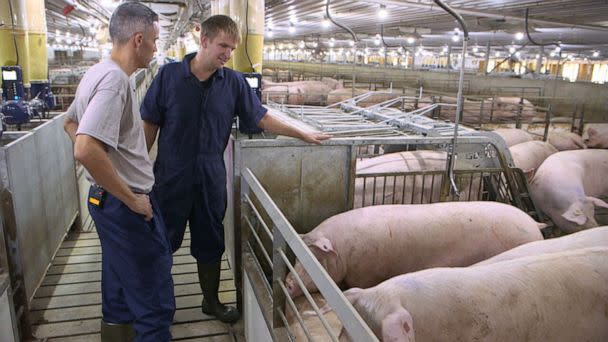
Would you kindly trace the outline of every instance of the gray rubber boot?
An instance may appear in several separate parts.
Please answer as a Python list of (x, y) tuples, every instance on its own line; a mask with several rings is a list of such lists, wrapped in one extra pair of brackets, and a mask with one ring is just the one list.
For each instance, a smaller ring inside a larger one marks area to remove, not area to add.
[(101, 342), (131, 342), (136, 338), (136, 333), (132, 325), (133, 324), (109, 324), (101, 320)]
[(215, 316), (219, 320), (225, 323), (235, 323), (240, 318), (240, 314), (236, 308), (224, 305), (219, 301), (218, 294), (221, 269), (221, 261), (213, 264), (206, 264), (198, 262), (197, 266), (200, 285), (204, 296), (201, 306), (203, 313)]

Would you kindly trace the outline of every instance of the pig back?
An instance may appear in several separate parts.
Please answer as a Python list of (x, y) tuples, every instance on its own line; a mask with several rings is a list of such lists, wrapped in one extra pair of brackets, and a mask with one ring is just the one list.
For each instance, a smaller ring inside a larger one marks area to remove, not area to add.
[(502, 253), (478, 263), (474, 266), (486, 265), (498, 262), (536, 255), (561, 252), (583, 248), (594, 247), (604, 247), (608, 248), (608, 226), (603, 226), (586, 230), (557, 238), (530, 242)]
[(354, 208), (372, 204), (391, 204), (424, 203), (437, 202), (439, 199), (442, 174), (432, 175), (405, 175), (409, 173), (440, 171), (445, 170), (446, 155), (445, 151), (434, 151), (419, 150), (393, 153), (362, 160), (357, 162), (356, 171)]
[[(464, 268), (437, 268), (393, 278), (371, 289), (366, 290), (369, 294), (358, 302), (362, 304), (373, 301), (387, 303), (399, 301), (413, 318), (416, 341), (473, 341), (477, 340), (502, 341), (606, 341), (608, 337), (608, 325), (605, 311), (608, 306), (608, 262), (608, 248), (595, 247), (525, 257), (483, 266)], [(374, 320), (381, 321), (385, 315), (372, 316)]]
[(540, 141), (529, 141), (514, 145), (509, 148), (515, 167), (522, 169), (523, 171), (534, 170), (538, 168), (543, 162), (547, 158), (554, 153), (559, 151), (549, 143)]
[(445, 202), (431, 204), (409, 205), (387, 205), (367, 207), (353, 210), (333, 217), (325, 221), (315, 229), (315, 233), (326, 237), (331, 240), (340, 258), (345, 265), (346, 274), (344, 280), (348, 287), (369, 287), (393, 276), (432, 267), (445, 266), (467, 266), (483, 260), (519, 245), (529, 242), (542, 239), (537, 223), (522, 211), (509, 205), (495, 202)]

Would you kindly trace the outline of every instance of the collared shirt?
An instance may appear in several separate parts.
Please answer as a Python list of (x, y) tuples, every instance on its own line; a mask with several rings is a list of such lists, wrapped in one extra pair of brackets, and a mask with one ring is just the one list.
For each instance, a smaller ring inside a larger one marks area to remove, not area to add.
[(165, 183), (176, 177), (197, 177), (192, 168), (193, 164), (216, 161), (222, 162), (223, 152), (228, 142), (234, 117), (238, 116), (242, 127), (257, 127), (260, 121), (267, 111), (241, 74), (228, 68), (221, 68), (211, 75), (207, 82), (200, 82), (190, 69), (190, 62), (196, 54), (188, 54), (182, 62), (171, 63), (162, 67), (149, 88), (140, 109), (142, 119), (160, 126), (158, 142), (158, 154), (155, 166), (156, 184)]

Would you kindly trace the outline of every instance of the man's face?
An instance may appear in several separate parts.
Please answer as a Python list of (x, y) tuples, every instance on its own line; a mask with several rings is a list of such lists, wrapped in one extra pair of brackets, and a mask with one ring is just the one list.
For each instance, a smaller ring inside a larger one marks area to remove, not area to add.
[(218, 35), (211, 40), (206, 36), (201, 36), (201, 47), (203, 51), (203, 55), (210, 66), (216, 69), (223, 67), (226, 62), (230, 59), (233, 50), (236, 49), (237, 41), (235, 37), (231, 37), (221, 30)]
[(136, 38), (137, 55), (139, 64), (139, 67), (144, 68), (148, 67), (154, 55), (157, 50), (156, 46), (156, 42), (159, 37), (159, 26), (157, 21), (153, 25), (153, 29), (148, 29), (141, 35), (141, 39)]

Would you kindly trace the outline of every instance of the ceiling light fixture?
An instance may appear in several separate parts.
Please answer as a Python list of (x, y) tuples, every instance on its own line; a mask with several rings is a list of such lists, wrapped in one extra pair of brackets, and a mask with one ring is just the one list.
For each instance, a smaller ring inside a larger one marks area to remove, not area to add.
[(380, 7), (377, 13), (378, 17), (382, 20), (386, 18), (388, 15), (388, 13), (386, 9), (385, 5), (380, 5)]

